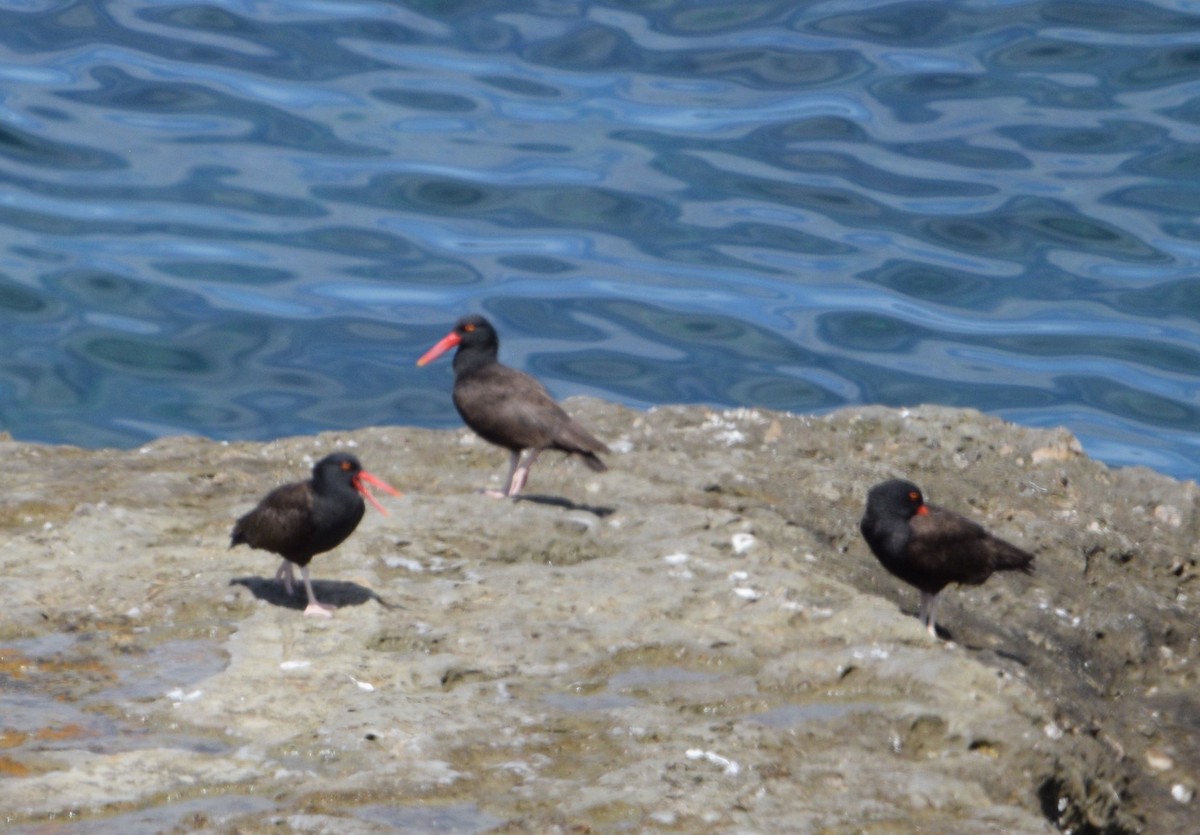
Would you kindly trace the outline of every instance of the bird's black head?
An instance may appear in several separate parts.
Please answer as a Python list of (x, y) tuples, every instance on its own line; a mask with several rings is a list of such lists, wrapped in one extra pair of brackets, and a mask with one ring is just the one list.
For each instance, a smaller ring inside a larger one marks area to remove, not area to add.
[(332, 485), (337, 484), (354, 485), (356, 477), (363, 471), (362, 465), (354, 455), (343, 452), (337, 452), (324, 457), (313, 466), (313, 479), (314, 485), (319, 491), (323, 485)]
[(497, 334), (494, 328), (486, 318), (478, 314), (469, 314), (460, 318), (449, 333), (427, 351), (416, 363), (420, 366), (425, 365), (452, 348), (457, 348), (454, 359), (453, 367), (456, 374), (462, 374), (496, 361), (499, 347)]
[(876, 516), (890, 516), (907, 520), (915, 515), (927, 512), (925, 507), (923, 495), (919, 487), (909, 481), (900, 479), (892, 479), (875, 485), (869, 490), (867, 500), (867, 512)]
[(477, 314), (469, 314), (462, 317), (455, 323), (453, 331), (460, 338), (460, 351), (465, 348), (498, 350), (498, 336), (492, 324), (484, 316)]
[(387, 511), (373, 496), (367, 485), (375, 487), (395, 496), (402, 495), (399, 491), (363, 468), (360, 462), (354, 455), (344, 452), (338, 452), (329, 455), (317, 462), (313, 469), (313, 490), (320, 496), (346, 495), (346, 487), (361, 495), (382, 513), (387, 515)]

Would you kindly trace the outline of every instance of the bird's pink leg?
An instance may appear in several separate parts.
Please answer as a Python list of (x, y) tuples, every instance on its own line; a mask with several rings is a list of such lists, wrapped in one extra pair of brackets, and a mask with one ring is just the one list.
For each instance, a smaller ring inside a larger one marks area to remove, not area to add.
[(513, 480), (518, 468), (520, 457), (520, 452), (512, 452), (510, 455), (510, 466), (505, 481), (505, 489), (501, 491), (489, 489), (484, 490), (484, 494), (493, 498), (504, 498), (512, 494), (509, 491)]
[(528, 479), (531, 468), (540, 454), (540, 449), (531, 449), (522, 453), (517, 459), (515, 468), (511, 471), (506, 495), (510, 497), (516, 496), (524, 487)]
[(276, 573), (275, 579), (282, 582), (289, 597), (294, 594), (294, 581), (293, 564), (288, 560), (284, 559)]
[(934, 594), (932, 595), (922, 591), (919, 612), (920, 619), (925, 626), (930, 636), (936, 639), (937, 635), (935, 622), (936, 608), (938, 600), (938, 595)]
[(332, 618), (333, 614), (332, 609), (317, 602), (316, 597), (311, 584), (308, 567), (304, 565), (301, 569), (301, 574), (307, 595), (308, 603), (303, 615), (307, 617), (315, 617)]

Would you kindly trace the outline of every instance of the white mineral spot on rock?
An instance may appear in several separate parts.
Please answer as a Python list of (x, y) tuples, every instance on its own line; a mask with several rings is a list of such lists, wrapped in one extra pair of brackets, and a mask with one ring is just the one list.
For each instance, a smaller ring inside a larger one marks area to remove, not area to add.
[(697, 760), (702, 759), (722, 768), (725, 774), (732, 776), (737, 775), (740, 771), (740, 766), (737, 762), (721, 756), (713, 752), (694, 748), (686, 750), (686, 757), (690, 760)]
[(387, 556), (384, 560), (386, 567), (396, 569), (402, 568), (412, 573), (422, 573), (424, 568), (420, 561), (412, 558), (392, 556)]
[(1066, 461), (1082, 454), (1082, 447), (1077, 439), (1073, 436), (1067, 435), (1064, 439), (1052, 444), (1035, 449), (1030, 455), (1032, 462), (1036, 464), (1045, 461)]
[(663, 557), (663, 561), (671, 565), (681, 565), (687, 562), (691, 558), (687, 553), (675, 553)]
[(757, 601), (764, 595), (760, 592), (750, 587), (738, 587), (733, 590), (738, 597), (751, 601)]
[(1177, 528), (1182, 525), (1182, 515), (1179, 509), (1170, 505), (1160, 505), (1155, 508), (1154, 513), (1155, 519), (1161, 523)]
[(632, 441), (626, 438), (623, 438), (612, 443), (608, 444), (610, 451), (616, 454), (627, 454), (632, 452), (634, 448), (634, 445)]
[[(556, 526), (561, 529), (576, 533), (587, 533), (594, 529), (599, 524), (599, 520), (595, 517), (589, 514), (573, 514), (563, 517), (555, 522)], [(590, 487), (589, 483), (589, 492), (591, 492)]]
[(186, 693), (182, 688), (174, 688), (165, 694), (166, 697), (177, 703), (194, 701), (198, 699), (203, 695), (203, 691), (198, 689)]
[(723, 410), (720, 415), (728, 421), (735, 420), (739, 420), (744, 422), (759, 423), (765, 422), (765, 418), (756, 409), (744, 407), (738, 407), (736, 408)]
[(311, 666), (311, 662), (307, 660), (289, 660), (280, 663), (280, 668), (285, 671), (304, 669)]
[(738, 555), (744, 554), (753, 548), (757, 543), (757, 539), (753, 534), (747, 533), (737, 533), (732, 536), (731, 540), (734, 553)]
[(368, 692), (373, 692), (375, 689), (374, 685), (368, 682), (356, 679), (354, 676), (348, 674), (348, 676), (352, 682), (358, 686), (362, 690)]
[(768, 444), (775, 443), (782, 437), (783, 433), (782, 426), (778, 420), (773, 420), (768, 427), (763, 436), (763, 441)]
[(1063, 729), (1054, 722), (1052, 721), (1044, 725), (1043, 732), (1048, 738), (1056, 741), (1061, 739), (1064, 734)]
[(1145, 751), (1145, 758), (1148, 765), (1153, 769), (1157, 771), (1164, 771), (1172, 769), (1175, 764), (1172, 758), (1164, 752), (1152, 748)]
[(1183, 784), (1176, 784), (1172, 786), (1171, 793), (1172, 797), (1178, 802), (1185, 804), (1190, 803), (1194, 795), (1194, 790), (1190, 787)]
[(749, 573), (745, 571), (735, 571), (728, 574), (728, 579), (732, 582), (742, 582), (749, 579)]

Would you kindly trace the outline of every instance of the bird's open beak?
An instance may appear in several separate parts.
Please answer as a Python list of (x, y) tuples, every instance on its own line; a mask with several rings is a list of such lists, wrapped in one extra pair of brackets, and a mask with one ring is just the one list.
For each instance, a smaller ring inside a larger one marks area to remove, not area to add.
[(433, 346), (416, 362), (417, 366), (423, 366), (435, 359), (450, 349), (457, 346), (461, 343), (462, 339), (457, 333), (453, 331), (446, 336)]
[(377, 501), (368, 488), (368, 484), (395, 496), (402, 496), (400, 492), (393, 487), (367, 471), (362, 470), (353, 478), (352, 483), (356, 490), (384, 515), (388, 515), (386, 509)]

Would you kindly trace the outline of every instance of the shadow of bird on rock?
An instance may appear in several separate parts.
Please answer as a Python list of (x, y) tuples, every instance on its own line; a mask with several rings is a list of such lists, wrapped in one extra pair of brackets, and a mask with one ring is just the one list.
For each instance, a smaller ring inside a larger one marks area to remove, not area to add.
[[(387, 601), (372, 590), (352, 582), (335, 580), (314, 580), (312, 584), (315, 592), (321, 601), (337, 608), (363, 605), (373, 599), (386, 609), (398, 609), (404, 607)], [(282, 584), (273, 578), (249, 576), (230, 579), (230, 584), (244, 586), (255, 598), (276, 606), (304, 611), (308, 602), (302, 588), (297, 589), (297, 594), (289, 594)]]
[(512, 498), (514, 502), (524, 502), (557, 507), (568, 510), (577, 510), (592, 514), (600, 518), (604, 518), (614, 513), (616, 508), (604, 506), (598, 506), (576, 503), (563, 497), (532, 494), (520, 494)]

